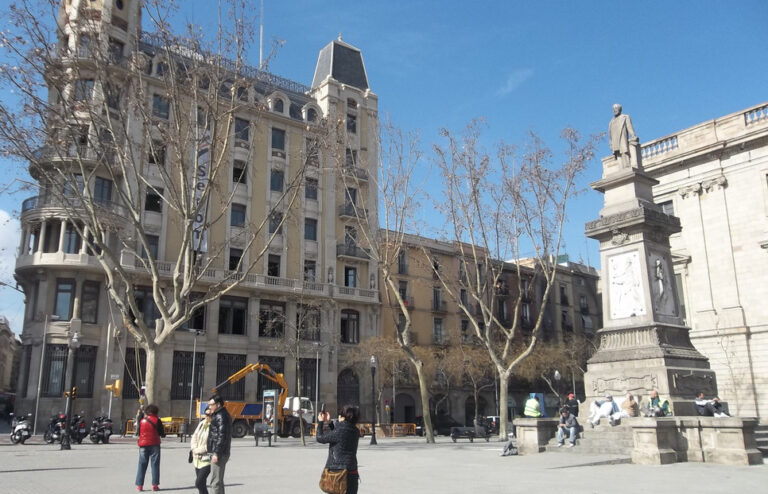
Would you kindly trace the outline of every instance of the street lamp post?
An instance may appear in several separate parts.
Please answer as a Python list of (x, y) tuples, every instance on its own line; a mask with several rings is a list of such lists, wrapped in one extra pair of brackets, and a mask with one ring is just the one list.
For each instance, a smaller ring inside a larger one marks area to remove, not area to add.
[(33, 434), (36, 435), (37, 431), (40, 396), (42, 384), (42, 376), (44, 368), (44, 362), (46, 349), (47, 331), (49, 321), (58, 321), (61, 316), (45, 314), (45, 317), (43, 331), (42, 345), (39, 370), (38, 383), (36, 396), (34, 420)]
[(375, 427), (376, 421), (376, 408), (375, 385), (375, 375), (377, 364), (376, 357), (372, 355), (370, 359), (371, 374), (372, 380), (372, 399), (372, 434), (371, 438), (370, 445), (377, 445), (376, 436), (376, 431)]
[(316, 357), (316, 369), (315, 404), (314, 408), (315, 422), (319, 420), (317, 418), (319, 411), (318, 405), (319, 397), (319, 355), (320, 343), (315, 341)]
[(70, 439), (70, 427), (71, 417), (73, 368), (74, 368), (75, 351), (79, 348), (80, 345), (78, 333), (74, 333), (70, 339), (67, 360), (67, 365), (65, 377), (65, 389), (69, 392), (69, 396), (67, 398), (65, 409), (65, 425), (61, 441), (61, 450), (71, 450)]
[(191, 380), (190, 393), (189, 406), (188, 419), (188, 423), (191, 424), (192, 418), (192, 414), (194, 395), (195, 387), (196, 365), (196, 343), (197, 337), (204, 331), (197, 330), (193, 330), (194, 335), (193, 346), (192, 374)]

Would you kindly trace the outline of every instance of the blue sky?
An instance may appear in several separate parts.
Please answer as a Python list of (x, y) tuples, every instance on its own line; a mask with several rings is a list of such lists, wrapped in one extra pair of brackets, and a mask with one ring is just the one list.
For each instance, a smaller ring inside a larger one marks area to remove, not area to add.
[[(586, 135), (606, 131), (613, 102), (622, 103), (643, 142), (768, 100), (766, 59), (768, 7), (767, 1), (570, 1), (373, 1), (265, 0), (264, 38), (286, 41), (269, 67), (272, 72), (309, 85), (319, 50), (341, 32), (344, 40), (362, 50), (372, 90), (379, 96), (380, 110), (402, 127), (419, 130), (425, 148), (437, 141), (438, 128), (461, 129), (474, 117), (485, 117), (488, 125), (486, 135), (489, 146), (496, 141), (521, 142), (527, 130), (535, 130), (555, 149), (559, 130), (570, 125)], [(599, 265), (596, 242), (583, 238), (584, 223), (597, 217), (603, 197), (590, 190), (574, 202), (569, 214), (566, 248), (571, 257)], [(18, 240), (14, 221), (3, 221), (4, 214), (13, 216), (28, 193), (0, 195), (0, 280), (8, 281)], [(21, 332), (20, 298), (8, 289), (0, 289), (0, 314), (6, 314), (16, 332)], [(204, 26), (215, 16), (209, 2), (187, 0), (179, 15)], [(11, 163), (0, 161), (0, 184), (8, 183), (19, 171)], [(596, 159), (581, 185), (600, 179), (601, 167)], [(254, 66), (258, 63), (258, 46), (254, 44), (250, 58)], [(604, 141), (599, 155), (609, 154)]]

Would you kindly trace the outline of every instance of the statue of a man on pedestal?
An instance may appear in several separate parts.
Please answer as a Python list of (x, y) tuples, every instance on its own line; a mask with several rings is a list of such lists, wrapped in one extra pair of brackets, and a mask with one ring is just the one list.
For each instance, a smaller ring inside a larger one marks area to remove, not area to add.
[(614, 117), (609, 124), (609, 133), (610, 145), (614, 158), (621, 160), (621, 166), (627, 168), (631, 166), (630, 143), (630, 136), (633, 141), (638, 141), (629, 115), (622, 114), (622, 106), (614, 103), (613, 108)]

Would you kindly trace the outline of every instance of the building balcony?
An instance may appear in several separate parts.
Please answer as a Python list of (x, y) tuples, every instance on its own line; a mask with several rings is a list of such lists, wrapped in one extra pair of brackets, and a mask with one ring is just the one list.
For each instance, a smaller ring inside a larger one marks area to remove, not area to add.
[(368, 214), (367, 209), (360, 207), (350, 203), (347, 203), (338, 207), (338, 213), (339, 217), (344, 218), (358, 218), (361, 220), (365, 220)]
[(55, 163), (61, 166), (71, 163), (77, 167), (81, 163), (87, 167), (100, 165), (105, 166), (109, 166), (113, 173), (120, 176), (122, 172), (117, 159), (117, 148), (110, 146), (104, 146), (99, 150), (84, 144), (59, 147), (45, 146), (36, 150), (34, 154), (34, 160), (30, 166), (30, 173), (36, 180), (40, 178), (40, 167)]
[[(403, 298), (403, 302), (405, 306), (408, 310), (413, 310), (415, 306), (414, 298), (411, 296), (407, 296), (405, 297), (401, 297)], [(398, 304), (397, 300), (392, 300), (392, 307), (399, 308), (399, 304)]]
[(432, 303), (432, 311), (435, 312), (447, 312), (447, 302), (444, 300), (433, 300)]
[[(198, 273), (201, 283), (225, 283), (241, 279), (239, 286), (245, 289), (258, 289), (279, 294), (301, 294), (370, 303), (378, 303), (379, 299), (377, 290), (338, 286), (332, 284), (271, 276), (253, 273), (243, 275), (235, 271), (213, 268), (208, 268)], [(126, 271), (149, 275), (149, 271), (145, 265), (146, 261), (127, 251), (123, 251), (120, 259), (121, 265)], [(175, 268), (175, 263), (168, 261), (155, 261), (157, 270), (161, 278), (171, 278)]]
[[(84, 208), (82, 201), (76, 197), (70, 197), (46, 195), (30, 197), (22, 202), (22, 213), (21, 217), (22, 223), (40, 217), (49, 217), (55, 214), (58, 210), (63, 217), (71, 217), (76, 215), (71, 215), (72, 211), (83, 210)], [(93, 201), (94, 207), (97, 213), (101, 219), (114, 219), (116, 223), (124, 223), (128, 215), (128, 211), (126, 207), (113, 201)]]
[(438, 346), (443, 346), (448, 344), (449, 343), (448, 338), (447, 338), (442, 335), (437, 335), (433, 334), (432, 337), (432, 344)]
[(370, 259), (369, 249), (364, 249), (354, 245), (344, 243), (337, 245), (336, 252), (337, 257), (341, 257), (350, 258), (356, 260), (366, 260)]
[(15, 269), (19, 272), (30, 269), (49, 268), (66, 268), (70, 269), (75, 268), (93, 272), (97, 272), (103, 269), (96, 257), (83, 253), (69, 253), (60, 251), (54, 252), (44, 252), (39, 251), (20, 255), (16, 259)]
[(345, 178), (351, 179), (355, 181), (366, 182), (368, 181), (368, 173), (365, 169), (357, 167), (353, 165), (348, 165), (341, 167), (342, 173)]

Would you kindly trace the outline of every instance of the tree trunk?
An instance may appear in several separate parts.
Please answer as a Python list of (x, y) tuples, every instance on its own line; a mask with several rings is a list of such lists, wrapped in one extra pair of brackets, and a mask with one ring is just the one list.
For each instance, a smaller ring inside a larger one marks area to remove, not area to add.
[(420, 394), (422, 405), (422, 412), (424, 424), (424, 435), (425, 433), (427, 443), (435, 443), (435, 439), (431, 419), (428, 390), (426, 380), (423, 371), (423, 367), (419, 366), (416, 366), (417, 375), (419, 382)]
[(509, 374), (505, 373), (499, 373), (499, 440), (506, 441), (508, 437), (507, 428), (507, 411), (508, 389)]
[[(157, 352), (158, 348), (154, 345), (150, 343), (145, 347), (146, 355), (145, 385), (146, 386), (145, 393), (147, 401), (147, 404), (157, 404), (156, 398), (157, 399), (155, 387), (157, 372), (158, 361), (157, 358)], [(161, 410), (160, 415), (164, 415), (163, 411)], [(170, 410), (167, 410), (168, 414), (170, 414)]]

